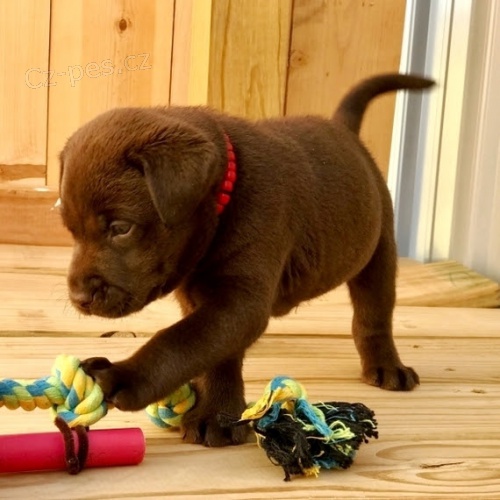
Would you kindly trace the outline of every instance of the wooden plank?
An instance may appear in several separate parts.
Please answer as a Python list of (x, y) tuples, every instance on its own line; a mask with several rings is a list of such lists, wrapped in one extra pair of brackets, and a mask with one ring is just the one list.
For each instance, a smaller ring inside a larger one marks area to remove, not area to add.
[[(438, 444), (429, 441), (419, 445), (407, 440), (366, 445), (359, 453), (355, 465), (348, 471), (323, 472), (318, 479), (296, 479), (290, 483), (283, 483), (281, 471), (269, 463), (255, 444), (221, 449), (205, 449), (184, 444), (175, 439), (148, 441), (148, 454), (143, 464), (137, 467), (94, 469), (74, 477), (63, 473), (34, 473), (27, 475), (10, 476), (2, 489), (7, 498), (18, 499), (27, 498), (22, 494), (32, 494), (36, 499), (66, 500), (70, 490), (72, 500), (161, 498), (193, 500), (202, 497), (209, 500), (228, 499), (248, 500), (267, 499), (341, 498), (398, 499), (422, 498), (427, 500), (448, 499), (497, 499), (500, 491), (495, 478), (500, 440), (477, 441), (469, 440), (443, 441)], [(425, 453), (430, 453), (432, 458), (426, 460)]]
[[(63, 269), (54, 271), (42, 268), (38, 274), (22, 268), (15, 272), (7, 272), (0, 268), (0, 316), (2, 320), (0, 335), (12, 335), (22, 332), (26, 334), (44, 334), (54, 336), (96, 336), (108, 331), (129, 331), (142, 335), (149, 335), (179, 320), (181, 316), (178, 306), (171, 297), (154, 302), (140, 312), (129, 317), (115, 320), (81, 316), (73, 309), (67, 297), (66, 273)], [(483, 309), (435, 307), (398, 306), (395, 311), (394, 328), (396, 337), (412, 339), (419, 346), (418, 336), (433, 338), (437, 336), (448, 337), (456, 336), (473, 339), (479, 330), (492, 334), (498, 330), (500, 309)], [(298, 335), (305, 334), (344, 336), (350, 337), (352, 312), (350, 305), (344, 305), (346, 291), (341, 289), (332, 292), (301, 306), (285, 317), (271, 320), (267, 330), (269, 333)]]
[(500, 285), (489, 279), (454, 261), (444, 261), (426, 264), (420, 268), (413, 267), (404, 269), (399, 283), (405, 285), (398, 288), (398, 304), (405, 305), (417, 304), (421, 306), (434, 307), (444, 306), (451, 307), (500, 307)]
[[(66, 274), (72, 251), (70, 247), (39, 247), (16, 245), (0, 245), (0, 317), (4, 318), (0, 330), (3, 335), (13, 335), (17, 332), (42, 333), (53, 336), (69, 335), (96, 336), (108, 330), (133, 331), (139, 334), (148, 335), (167, 325), (172, 324), (180, 318), (180, 312), (172, 298), (154, 302), (143, 311), (130, 317), (113, 321), (92, 317), (80, 317), (72, 308), (67, 297)], [(482, 277), (458, 265), (441, 263), (424, 265), (402, 260), (398, 279), (397, 294), (401, 301), (395, 315), (395, 330), (398, 337), (414, 338), (416, 332), (433, 338), (438, 330), (442, 336), (458, 335), (462, 337), (474, 337), (476, 322), (483, 331), (493, 332), (497, 330), (498, 310), (479, 312), (472, 308), (450, 309), (450, 305), (482, 302), (492, 304), (498, 299), (498, 286), (487, 280), (484, 284)], [(272, 320), (267, 331), (271, 333), (285, 333), (298, 335), (303, 332), (325, 335), (349, 335), (352, 312), (347, 291), (344, 286), (332, 292), (303, 305), (286, 317)], [(434, 308), (419, 307), (418, 322), (414, 319), (415, 306), (421, 306), (430, 302), (429, 298), (438, 297), (442, 307)], [(475, 283), (479, 283), (480, 294), (475, 289)], [(464, 271), (468, 279), (463, 278)]]
[[(392, 71), (398, 71), (400, 58), (405, 9), (406, 2), (401, 0), (340, 1), (306, 0), (294, 0), (290, 63), (287, 91), (286, 114), (290, 115), (308, 113), (330, 116), (342, 96), (358, 80), (376, 73)], [(395, 100), (395, 96), (385, 96), (372, 104), (362, 128), (362, 136), (384, 174), (387, 174)]]
[[(27, 0), (5, 1), (0, 2), (0, 66), (3, 70), (0, 80), (0, 136), (2, 140), (0, 146), (0, 167), (7, 165), (27, 165), (44, 166), (46, 162), (47, 118), (46, 119), (48, 89), (46, 82), (48, 74), (50, 7), (50, 0)], [(4, 181), (0, 174), (0, 182)]]
[(8, 245), (0, 244), (0, 269), (4, 272), (24, 270), (35, 273), (37, 269), (45, 269), (48, 274), (53, 274), (60, 271), (64, 274), (71, 259), (72, 247), (39, 246), (29, 245), (18, 245), (12, 244)]
[(211, 48), (210, 46), (210, 68), (208, 94), (208, 104), (220, 110), (251, 118), (261, 118), (283, 115), (284, 107), (292, 5), (291, 0), (255, 0), (250, 2), (243, 0), (213, 0)]
[(31, 189), (0, 189), (0, 228), (0, 243), (7, 243), (31, 245), (72, 245), (72, 240), (68, 231), (63, 227), (59, 213), (52, 209), (58, 197), (57, 191), (43, 187)]
[[(109, 498), (163, 498), (167, 490), (169, 498), (264, 498), (417, 498), (436, 499), (497, 498), (500, 493), (498, 478), (500, 439), (497, 417), (500, 410), (496, 352), (500, 346), (500, 338), (479, 330), (478, 334), (487, 338), (478, 343), (467, 340), (444, 339), (437, 346), (432, 338), (425, 340), (423, 347), (426, 354), (404, 350), (403, 354), (412, 364), (418, 356), (423, 385), (411, 393), (393, 393), (366, 386), (358, 381), (359, 366), (354, 349), (348, 340), (335, 339), (335, 353), (329, 358), (330, 338), (271, 337), (265, 339), (250, 350), (245, 367), (248, 400), (259, 397), (267, 380), (285, 369), (305, 384), (311, 401), (324, 400), (362, 401), (376, 411), (380, 433), (380, 439), (362, 446), (353, 466), (346, 471), (323, 471), (318, 479), (297, 479), (284, 484), (282, 472), (268, 461), (263, 452), (252, 442), (240, 447), (213, 449), (184, 444), (176, 431), (160, 431), (149, 422), (143, 412), (130, 414), (113, 410), (94, 428), (141, 427), (146, 435), (147, 449), (145, 461), (138, 467), (90, 469), (75, 477), (59, 472), (10, 475), (2, 483), (2, 494), (7, 498), (67, 499), (69, 487), (73, 499)], [(65, 352), (85, 357), (97, 354), (120, 360), (143, 343), (144, 339), (0, 339), (0, 377), (27, 378), (45, 376), (58, 353)], [(29, 412), (1, 410), (2, 433), (40, 432), (53, 430), (50, 415), (42, 411)], [(457, 367), (456, 371), (445, 370), (451, 363)]]
[[(380, 390), (361, 384), (359, 359), (352, 340), (348, 336), (321, 335), (305, 331), (300, 335), (278, 334), (266, 334), (249, 349), (245, 369), (245, 378), (253, 387), (248, 393), (249, 398), (256, 399), (269, 379), (278, 374), (299, 378), (306, 385), (311, 386), (309, 392), (312, 399), (338, 398), (368, 398), (372, 406), (382, 401), (391, 405), (410, 400), (423, 405), (432, 392), (436, 393), (443, 391), (438, 400), (428, 402), (438, 411), (444, 411), (449, 403), (445, 400), (450, 397), (464, 400), (477, 394), (478, 400), (492, 400), (493, 408), (499, 408), (500, 400), (494, 401), (500, 390), (498, 379), (495, 374), (497, 363), (497, 349), (500, 345), (500, 339), (487, 329), (482, 329), (480, 324), (475, 339), (462, 337), (460, 333), (454, 338), (438, 332), (434, 337), (428, 337), (424, 332), (417, 348), (409, 338), (401, 339), (399, 347), (401, 357), (418, 371), (421, 377), (421, 386), (410, 396)], [(92, 356), (105, 355), (114, 361), (127, 357), (146, 342), (147, 338), (122, 337), (114, 338), (89, 338), (73, 337), (50, 339), (42, 334), (35, 337), (0, 337), (0, 344), (5, 352), (0, 369), (0, 378), (36, 378), (48, 375), (57, 354), (70, 354), (83, 359)], [(483, 432), (482, 425), (470, 430), (478, 436)], [(413, 311), (414, 322), (418, 324), (419, 309)], [(415, 418), (419, 418), (420, 408), (414, 408)], [(479, 355), (482, 363), (476, 363)], [(428, 432), (439, 432), (439, 428)], [(391, 411), (401, 411), (391, 407)], [(449, 393), (445, 391), (448, 384)]]
[[(74, 499), (117, 498), (164, 498), (166, 490), (170, 498), (239, 498), (252, 500), (256, 498), (418, 498), (435, 499), (498, 498), (500, 491), (498, 476), (500, 449), (500, 430), (497, 423), (500, 406), (497, 353), (500, 347), (499, 309), (397, 307), (395, 321), (396, 341), (403, 360), (421, 375), (421, 386), (411, 393), (386, 392), (361, 383), (359, 359), (350, 335), (351, 308), (336, 303), (334, 294), (328, 294), (285, 318), (272, 322), (267, 333), (249, 350), (245, 364), (246, 396), (249, 401), (258, 399), (267, 381), (278, 374), (287, 374), (300, 380), (307, 388), (310, 400), (361, 401), (376, 411), (381, 438), (362, 446), (354, 465), (347, 471), (323, 471), (318, 479), (296, 479), (290, 483), (283, 483), (281, 470), (273, 466), (252, 440), (243, 446), (220, 449), (209, 449), (183, 443), (177, 431), (166, 432), (153, 426), (143, 412), (125, 413), (113, 409), (95, 428), (140, 427), (145, 433), (147, 445), (146, 457), (141, 466), (87, 470), (77, 477), (58, 472), (11, 475), (0, 477), (2, 496), (9, 498), (67, 499), (69, 487)], [(146, 336), (179, 316), (173, 303), (156, 302), (145, 311), (112, 325), (108, 320), (78, 317), (67, 304), (64, 271), (70, 257), (71, 249), (0, 246), (0, 378), (38, 378), (48, 374), (56, 356), (64, 352), (83, 358), (104, 354), (112, 360), (124, 359), (148, 340), (130, 337), (95, 338), (100, 332), (113, 329), (141, 329)], [(48, 412), (9, 411), (0, 407), (1, 433), (43, 432), (54, 429)], [(406, 273), (418, 288), (418, 271), (428, 267), (405, 262), (400, 277)], [(65, 329), (65, 336), (54, 338), (47, 337)], [(8, 331), (9, 323), (18, 328), (18, 332)]]
[(48, 160), (48, 185), (57, 187), (59, 175), (57, 156), (67, 139), (78, 127), (98, 114), (113, 107), (121, 106), (169, 104), (169, 93), (174, 0), (145, 0), (138, 3), (125, 0), (106, 2), (98, 0), (77, 0), (70, 2), (62, 0), (52, 0), (50, 65), (54, 75), (54, 85), (50, 86)]
[(209, 69), (210, 63), (210, 48), (212, 9), (212, 0), (182, 0), (175, 3), (175, 12), (172, 55), (172, 74), (170, 92), (170, 103), (176, 105), (205, 105), (208, 101)]
[(43, 186), (45, 183), (45, 175), (46, 169), (45, 165), (21, 165), (17, 164), (15, 165), (0, 165), (0, 186), (10, 183), (11, 185), (15, 181), (32, 182), (36, 182), (38, 186)]
[[(500, 307), (500, 285), (463, 265), (454, 261), (446, 261), (422, 264), (405, 258), (399, 258), (399, 272), (397, 282), (397, 301), (398, 305), (429, 307)], [(0, 271), (8, 273), (28, 272), (37, 275), (42, 273), (60, 276), (65, 275), (71, 256), (72, 249), (68, 247), (37, 247), (21, 245), (0, 245)], [(333, 301), (337, 305), (350, 305), (350, 300), (347, 289), (343, 286), (329, 296), (328, 300)], [(34, 282), (32, 288), (40, 288)]]

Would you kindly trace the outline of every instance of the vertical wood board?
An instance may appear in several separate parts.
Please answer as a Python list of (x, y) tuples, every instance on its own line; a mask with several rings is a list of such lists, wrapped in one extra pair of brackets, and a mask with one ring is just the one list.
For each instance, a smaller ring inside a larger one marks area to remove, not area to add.
[[(295, 0), (294, 5), (286, 107), (286, 114), (291, 115), (308, 113), (330, 116), (341, 98), (351, 86), (363, 78), (382, 72), (398, 71), (400, 59), (405, 10), (405, 0)], [(372, 104), (363, 124), (361, 135), (386, 176), (389, 158), (395, 95), (381, 97)]]
[(208, 100), (208, 90), (210, 55), (211, 24), (212, 14), (212, 0), (176, 0), (175, 7), (174, 30), (173, 38), (170, 98), (170, 103), (177, 105), (206, 105)]
[[(0, 183), (33, 176), (39, 179), (43, 177), (44, 172), (34, 166), (44, 166), (46, 162), (47, 118), (47, 89), (46, 82), (48, 75), (50, 8), (50, 0), (0, 0), (0, 65), (2, 72), (0, 84)], [(22, 166), (17, 172), (11, 167), (2, 170), (2, 166)]]
[(114, 107), (168, 104), (169, 100), (173, 13), (174, 0), (85, 0), (67, 2), (63, 0), (52, 0), (52, 13), (50, 59), (51, 69), (54, 73), (54, 80), (49, 88), (48, 184), (56, 187), (58, 183), (59, 169), (57, 157), (67, 138), (82, 124), (104, 111)]
[(238, 0), (213, 0), (210, 58), (210, 68), (208, 86), (208, 104), (218, 109), (250, 118), (258, 118), (280, 116), (284, 112), (287, 66), (289, 49), (292, 6), (291, 0), (256, 0), (252, 1)]

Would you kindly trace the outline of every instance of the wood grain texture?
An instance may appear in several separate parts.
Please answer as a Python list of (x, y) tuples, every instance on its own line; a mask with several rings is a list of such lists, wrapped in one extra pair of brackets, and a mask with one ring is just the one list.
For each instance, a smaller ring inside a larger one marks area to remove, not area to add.
[[(95, 336), (109, 330), (133, 331), (140, 335), (149, 336), (162, 327), (173, 323), (180, 318), (180, 312), (175, 302), (169, 298), (154, 302), (141, 312), (130, 317), (112, 321), (94, 317), (82, 317), (75, 312), (69, 303), (67, 294), (66, 275), (72, 252), (70, 247), (41, 247), (18, 245), (0, 245), (0, 317), (3, 321), (3, 333), (12, 335), (33, 333), (54, 336), (68, 335), (77, 336)], [(484, 332), (494, 333), (498, 328), (496, 311), (484, 310), (480, 312), (471, 307), (500, 307), (499, 285), (455, 263), (421, 264), (401, 259), (397, 285), (398, 307), (394, 318), (399, 333), (411, 337), (416, 328), (421, 335), (432, 337), (437, 329), (441, 336), (474, 336), (476, 325)], [(350, 323), (352, 315), (348, 293), (344, 285), (336, 290), (301, 306), (285, 318), (271, 320), (268, 331), (272, 333), (284, 333), (298, 335), (302, 332), (313, 332), (318, 335), (350, 335)], [(465, 325), (460, 332), (448, 327), (449, 320), (453, 325), (454, 317)], [(413, 320), (415, 307), (419, 307), (418, 324)], [(426, 307), (433, 301), (442, 308), (437, 309)]]
[(36, 183), (37, 186), (41, 186), (45, 185), (46, 166), (41, 164), (37, 165), (27, 165), (18, 164), (14, 165), (0, 165), (0, 186), (12, 186), (16, 183), (21, 183), (25, 185), (29, 183)]
[[(47, 120), (47, 104), (48, 88), (45, 84), (48, 75), (49, 49), (50, 0), (18, 0), (14, 1), (2, 0), (0, 4), (0, 65), (2, 72), (0, 83), (0, 167), (4, 165), (29, 165), (44, 166), (46, 162)], [(4, 181), (0, 175), (0, 182)]]
[(206, 105), (208, 101), (209, 69), (210, 65), (210, 51), (212, 8), (212, 0), (183, 0), (175, 2), (175, 12), (172, 57), (172, 71), (170, 93), (170, 103), (176, 105)]
[[(137, 467), (94, 469), (75, 477), (58, 472), (11, 475), (1, 479), (4, 498), (67, 499), (69, 489), (73, 499), (172, 498), (280, 498), (341, 498), (428, 499), (497, 498), (500, 493), (500, 432), (497, 423), (500, 406), (496, 351), (500, 348), (499, 335), (476, 328), (476, 339), (441, 338), (437, 329), (434, 338), (423, 338), (417, 350), (411, 341), (400, 342), (401, 355), (421, 373), (422, 384), (415, 392), (405, 394), (386, 392), (361, 384), (359, 380), (359, 364), (351, 339), (329, 336), (268, 334), (250, 350), (245, 365), (248, 400), (254, 400), (260, 395), (266, 382), (278, 373), (287, 373), (302, 381), (308, 390), (310, 401), (327, 400), (362, 401), (376, 411), (380, 432), (380, 439), (362, 446), (354, 465), (347, 471), (323, 471), (318, 479), (297, 479), (284, 484), (282, 471), (268, 462), (263, 452), (252, 442), (240, 447), (209, 449), (182, 443), (178, 432), (155, 429), (142, 412), (131, 414), (114, 410), (94, 428), (141, 427), (147, 437), (147, 451), (145, 461)], [(143, 344), (144, 339), (53, 339), (39, 338), (0, 338), (0, 378), (36, 378), (47, 374), (56, 356), (63, 352), (85, 357), (104, 354), (115, 360), (123, 358)], [(53, 430), (48, 412), (12, 412), (1, 408), (2, 434)], [(449, 326), (459, 332), (463, 324), (457, 320)], [(419, 309), (415, 309), (413, 319), (418, 324)]]
[[(247, 400), (258, 399), (267, 381), (278, 374), (289, 374), (305, 384), (311, 401), (362, 401), (376, 412), (381, 438), (361, 447), (353, 466), (346, 471), (323, 471), (318, 479), (297, 479), (284, 484), (282, 470), (272, 465), (251, 438), (246, 445), (215, 450), (183, 443), (178, 431), (164, 431), (153, 426), (143, 412), (134, 413), (110, 412), (95, 428), (141, 427), (146, 435), (147, 450), (144, 462), (136, 467), (90, 469), (75, 477), (59, 471), (0, 476), (0, 497), (12, 499), (36, 498), (41, 500), (170, 498), (247, 499), (359, 498), (388, 499), (491, 499), (500, 498), (500, 383), (498, 367), (500, 309), (483, 309), (398, 306), (394, 324), (396, 342), (403, 360), (419, 372), (422, 384), (412, 393), (387, 392), (361, 384), (359, 360), (350, 333), (352, 311), (342, 290), (310, 302), (284, 318), (272, 321), (266, 334), (249, 350), (244, 369)], [(0, 378), (38, 378), (48, 374), (57, 354), (65, 353), (84, 358), (102, 354), (115, 361), (128, 356), (147, 341), (145, 337), (180, 318), (178, 308), (170, 301), (158, 301), (132, 317), (114, 321), (76, 316), (66, 300), (65, 272), (72, 252), (67, 248), (0, 245)], [(49, 412), (0, 409), (0, 434), (54, 431)], [(400, 290), (408, 278), (412, 287), (418, 287), (417, 273), (426, 276), (426, 266), (404, 261), (399, 278)], [(119, 329), (141, 332), (141, 337), (96, 338), (101, 332)]]
[(454, 307), (500, 307), (500, 285), (482, 275), (455, 261), (442, 261), (426, 264), (420, 269), (413, 267), (404, 269), (404, 287), (398, 288), (398, 303), (402, 305), (411, 305), (417, 302), (422, 306), (435, 307), (441, 306)]
[(208, 104), (218, 109), (250, 118), (258, 118), (280, 116), (284, 111), (287, 65), (289, 49), (292, 1), (288, 0), (255, 0), (251, 1), (239, 0), (213, 0), (209, 82), (208, 91)]
[(111, 2), (103, 2), (99, 0), (76, 0), (72, 2), (52, 0), (50, 66), (54, 74), (53, 84), (49, 88), (48, 185), (57, 186), (59, 171), (57, 156), (69, 136), (81, 125), (107, 109), (122, 106), (168, 104), (169, 96), (174, 0), (144, 0), (139, 3), (132, 0), (119, 0)]
[(0, 234), (0, 243), (24, 244), (29, 245), (57, 245), (68, 246), (72, 244), (71, 236), (62, 224), (59, 213), (52, 209), (58, 197), (58, 193), (45, 187), (29, 189), (25, 188), (17, 188), (0, 188)]
[[(405, 0), (295, 0), (294, 5), (286, 106), (286, 115), (310, 113), (330, 116), (340, 99), (349, 88), (363, 78), (381, 72), (398, 71), (400, 59), (405, 8)], [(393, 120), (395, 96), (384, 96), (373, 103), (363, 125), (361, 135), (383, 172), (387, 174)]]

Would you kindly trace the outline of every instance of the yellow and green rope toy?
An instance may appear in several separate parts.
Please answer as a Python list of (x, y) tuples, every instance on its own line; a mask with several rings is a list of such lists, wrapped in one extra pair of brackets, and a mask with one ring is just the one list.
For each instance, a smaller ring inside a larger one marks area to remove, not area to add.
[[(0, 380), (0, 407), (4, 406), (11, 410), (21, 408), (30, 412), (36, 408), (45, 409), (52, 409), (55, 416), (60, 416), (71, 428), (79, 426), (89, 427), (105, 416), (111, 406), (105, 401), (102, 390), (92, 377), (86, 374), (82, 368), (79, 359), (73, 356), (65, 355), (60, 355), (56, 359), (50, 376), (34, 380), (18, 380), (8, 379)], [(190, 385), (187, 384), (162, 401), (151, 405), (146, 410), (151, 420), (160, 427), (179, 427), (182, 416), (195, 404), (195, 394)]]
[[(321, 468), (333, 469), (346, 468), (352, 464), (357, 451), (362, 443), (373, 437), (378, 438), (377, 423), (371, 410), (361, 403), (354, 404), (334, 402), (312, 404), (308, 402), (305, 389), (299, 382), (287, 377), (276, 377), (268, 385), (261, 399), (248, 407), (241, 416), (218, 415), (221, 425), (228, 426), (251, 424), (257, 437), (258, 442), (273, 463), (282, 466), (285, 472), (285, 480), (290, 480), (290, 476), (296, 474), (317, 476)], [(106, 402), (101, 388), (83, 370), (78, 359), (72, 356), (61, 355), (56, 360), (50, 376), (31, 381), (6, 379), (0, 381), (0, 405), (12, 410), (19, 408), (30, 411), (36, 408), (50, 409), (71, 428), (82, 426), (89, 427), (106, 415), (110, 407)], [(164, 400), (149, 406), (146, 410), (151, 420), (160, 427), (178, 427), (181, 423), (182, 416), (195, 405), (195, 393), (190, 385), (186, 384)]]

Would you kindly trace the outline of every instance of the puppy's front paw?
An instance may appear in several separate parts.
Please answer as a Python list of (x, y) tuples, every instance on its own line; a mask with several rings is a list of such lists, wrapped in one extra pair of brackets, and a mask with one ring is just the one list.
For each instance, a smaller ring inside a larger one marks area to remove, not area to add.
[(238, 403), (225, 408), (217, 407), (206, 402), (202, 401), (196, 407), (184, 415), (182, 422), (182, 429), (184, 433), (184, 440), (189, 443), (198, 444), (202, 444), (208, 447), (220, 447), (232, 445), (240, 445), (247, 441), (249, 430), (248, 426), (244, 425), (233, 427), (224, 427), (219, 422), (218, 416), (221, 412), (238, 417), (244, 410), (245, 406), (244, 401), (242, 404)]
[(136, 411), (142, 409), (148, 405), (149, 401), (145, 402), (141, 389), (138, 375), (132, 370), (127, 367), (126, 362), (122, 362), (114, 364), (110, 362), (107, 358), (99, 357), (95, 357), (82, 361), (81, 365), (86, 374), (92, 377), (101, 388), (104, 394), (105, 400), (123, 411)]
[(189, 443), (196, 444), (202, 444), (208, 447), (219, 447), (242, 444), (246, 442), (249, 432), (248, 426), (228, 427), (222, 427), (218, 421), (217, 416), (206, 417), (194, 414), (187, 414), (183, 421), (182, 428), (184, 432), (184, 440)]
[(386, 390), (399, 391), (409, 391), (414, 389), (420, 382), (419, 377), (413, 368), (402, 365), (398, 365), (396, 366), (378, 366), (367, 368), (363, 371), (363, 381), (370, 385), (376, 386)]

